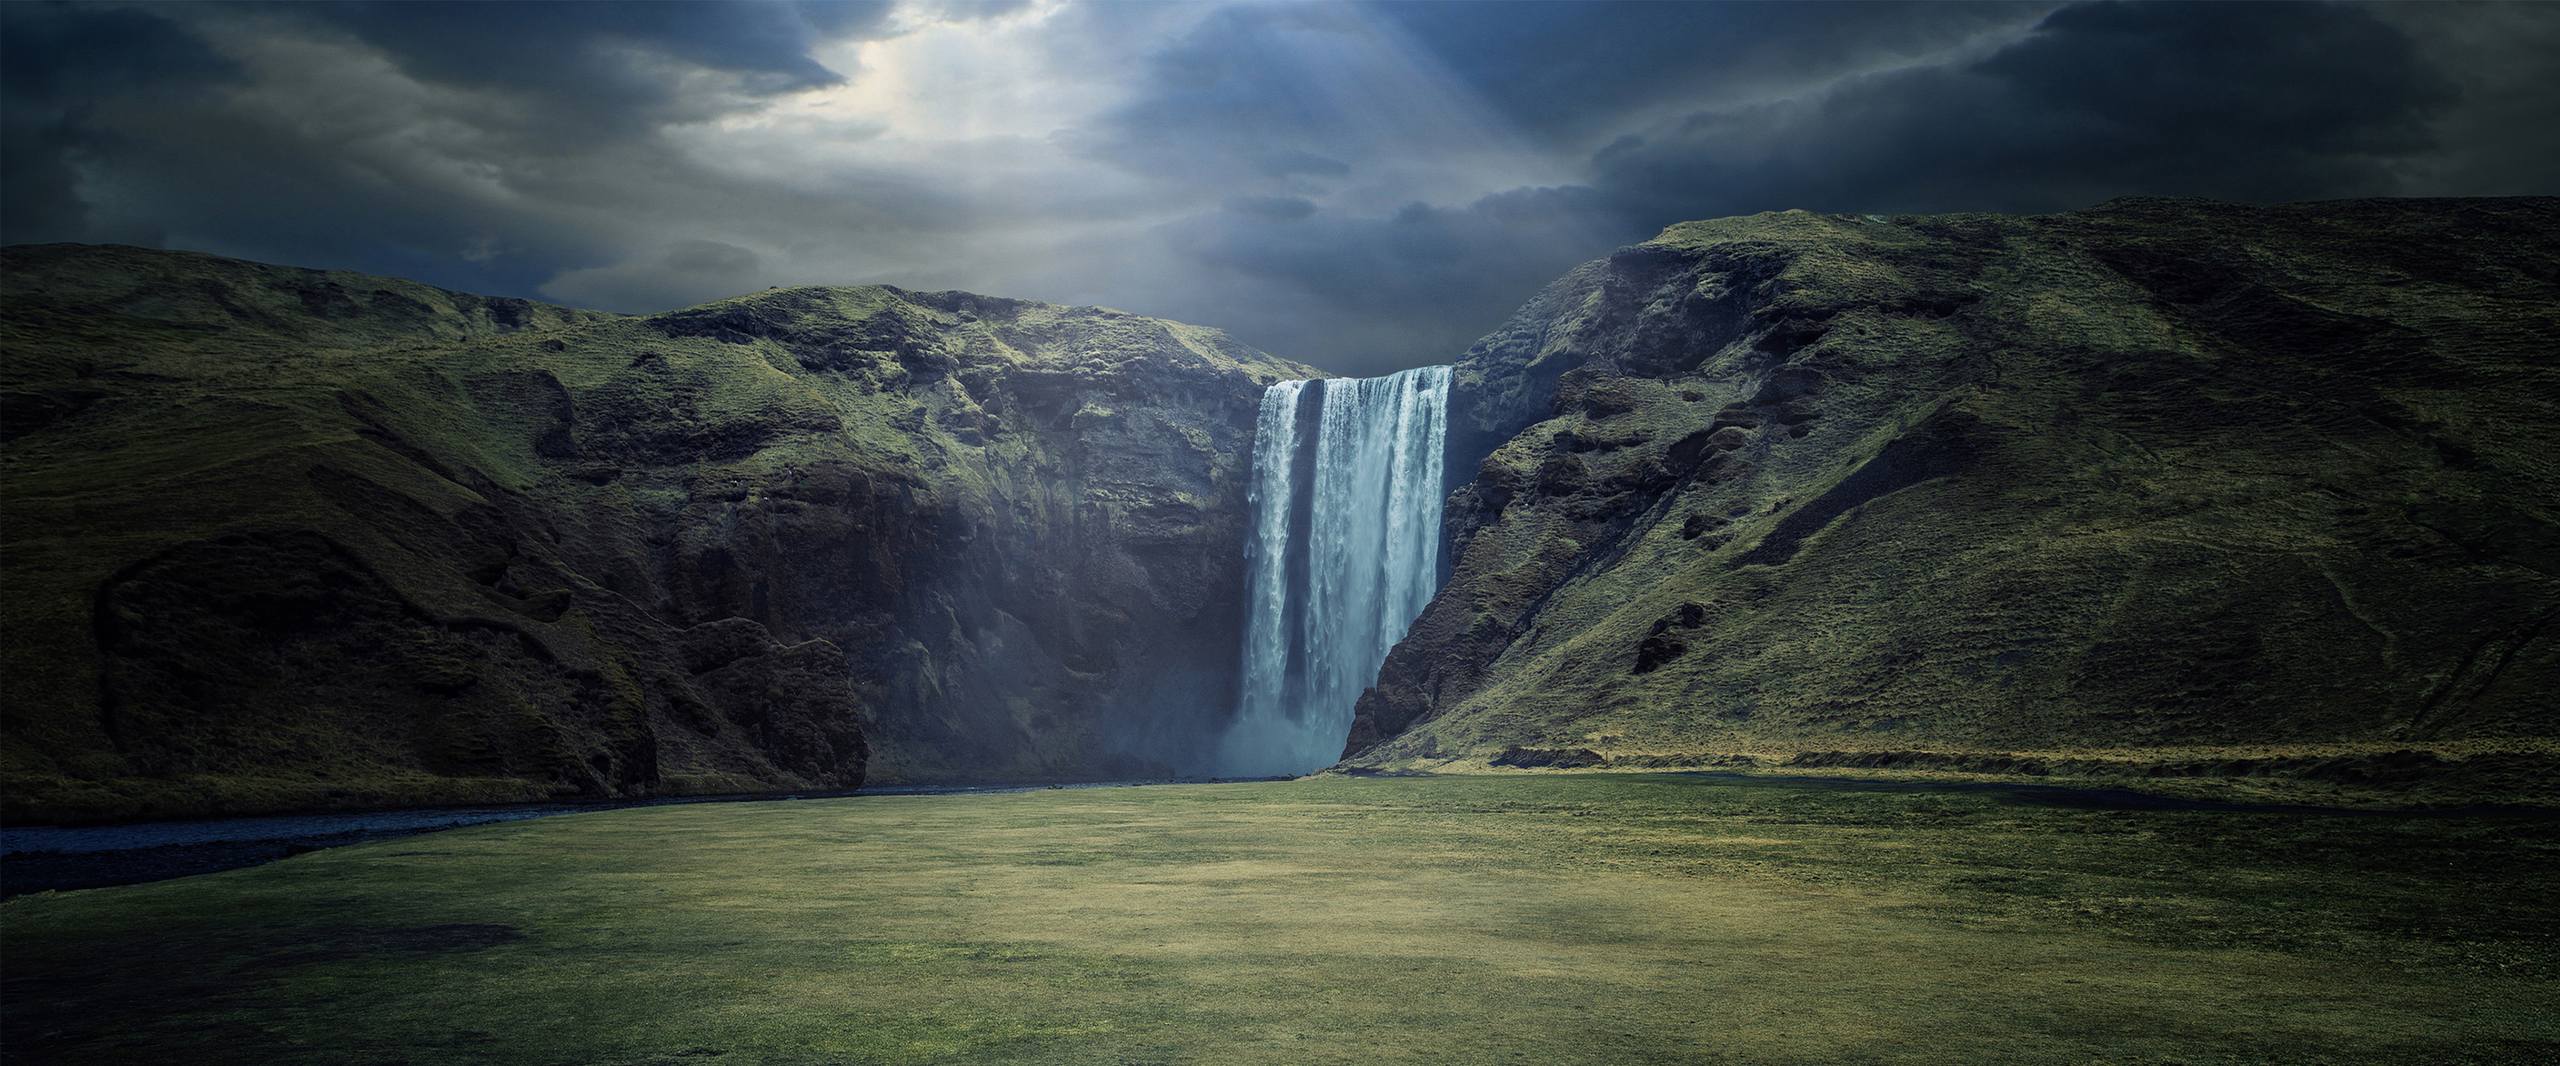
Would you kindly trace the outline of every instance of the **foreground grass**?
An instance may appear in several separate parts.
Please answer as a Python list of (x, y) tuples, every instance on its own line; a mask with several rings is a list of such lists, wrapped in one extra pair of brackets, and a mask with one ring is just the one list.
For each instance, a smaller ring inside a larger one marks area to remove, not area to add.
[(191, 1062), (512, 1061), (543, 1063), (1645, 1061), (2538, 1061), (2560, 1052), (2560, 922), (2548, 889), (2560, 867), (2560, 824), (2547, 819), (2069, 810), (1976, 793), (1867, 792), (1665, 776), (1525, 775), (1155, 787), (635, 809), (465, 829), (174, 882), (15, 899), (4, 905), (6, 1055), (13, 1061)]

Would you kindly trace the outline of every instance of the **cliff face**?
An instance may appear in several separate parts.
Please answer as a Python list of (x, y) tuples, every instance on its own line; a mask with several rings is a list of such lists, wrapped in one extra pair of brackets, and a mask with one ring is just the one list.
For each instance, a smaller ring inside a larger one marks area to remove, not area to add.
[[(778, 290), (651, 317), (616, 316), (181, 253), (58, 246), (0, 250), (0, 569), (8, 694), (0, 709), (0, 797), (10, 818), (104, 817), (943, 781), (1138, 777), (1203, 767), (1235, 695), (1251, 432), (1264, 386), (1314, 372), (1245, 350), (1212, 331), (1115, 312), (882, 288)], [(2036, 218), (1770, 215), (1684, 225), (1560, 279), (1457, 365), (1449, 410), (1448, 580), (1360, 701), (1347, 753), (1359, 765), (1508, 761), (1702, 762), (1718, 753), (2372, 747), (2560, 750), (2560, 460), (2560, 200), (2529, 199), (2249, 207), (2149, 200)]]
[(1560, 747), (1636, 762), (1678, 753), (2371, 744), (2450, 747), (2549, 742), (2560, 730), (2560, 462), (2560, 200), (2341, 202), (2268, 208), (2175, 201), (2119, 201), (2088, 212), (2042, 217), (1769, 215), (1681, 225), (1561, 279), (1460, 362), (1452, 409), (1451, 577), (1361, 701), (1348, 752), (1372, 766), (1490, 758), (1511, 745)]
[(1170, 772), (1203, 749), (1230, 709), (1241, 596), (1243, 492), (1256, 401), (1268, 382), (1313, 373), (1242, 348), (1213, 331), (1116, 312), (882, 288), (778, 290), (649, 318), (621, 317), (455, 294), (394, 280), (128, 248), (8, 248), (1, 318), (9, 684), (0, 773), (12, 817), (104, 817), (358, 805), (850, 786), (869, 781), (1101, 778)]

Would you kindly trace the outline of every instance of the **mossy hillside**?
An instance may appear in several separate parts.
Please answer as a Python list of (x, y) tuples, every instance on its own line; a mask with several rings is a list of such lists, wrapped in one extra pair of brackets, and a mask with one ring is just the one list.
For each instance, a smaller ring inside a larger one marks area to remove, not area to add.
[(2560, 934), (2543, 890), (2560, 865), (2560, 838), (2549, 818), (2076, 808), (1989, 792), (1837, 789), (1816, 784), (1617, 774), (1305, 779), (1301, 781), (680, 806), (573, 815), (323, 851), (252, 869), (123, 888), (20, 896), (0, 904), (9, 950), (3, 1039), (18, 1057), (57, 1062), (654, 1062), (1802, 1062), (2543, 1062), (2560, 1033)]
[(1667, 753), (2151, 750), (2541, 751), (2560, 728), (2548, 697), (2560, 682), (2560, 475), (2545, 441), (2560, 431), (2558, 201), (2361, 201), (2262, 208), (2183, 201), (2122, 201), (2088, 212), (2027, 218), (1768, 215), (1683, 225), (1566, 277), (1461, 362), (1454, 419), (1484, 462), (1462, 469), (1451, 509), (1456, 571), (1363, 702), (1355, 761), (1398, 765), (1483, 760), (1513, 745), (1572, 748), (1643, 761)]
[[(1268, 382), (1314, 372), (1257, 355), (1212, 331), (1096, 309), (1068, 309), (962, 294), (900, 294), (895, 310), (858, 320), (823, 313), (830, 292), (795, 290), (664, 316), (656, 328), (763, 351), (771, 361), (846, 384), (850, 436), (877, 435), (907, 458), (877, 476), (913, 478), (871, 508), (914, 513), (907, 540), (842, 546), (857, 562), (840, 572), (799, 568), (801, 588), (823, 593), (786, 612), (848, 649), (877, 703), (916, 710), (878, 723), (878, 740), (907, 756), (885, 760), (900, 780), (974, 780), (1158, 774), (1220, 724), (1232, 686), (1244, 474), (1253, 407)], [(751, 511), (695, 523), (705, 554), (807, 551), (787, 522)], [(847, 609), (882, 602), (867, 586), (931, 586), (886, 614)]]
[[(41, 751), (62, 752), (69, 774), (113, 776), (126, 768), (105, 742), (96, 689), (95, 590), (122, 566), (215, 529), (286, 525), (318, 512), (300, 479), (273, 476), (311, 452), (345, 452), (352, 467), (380, 470), (383, 454), (354, 446), (330, 383), (368, 374), (385, 350), (415, 353), (457, 340), (601, 321), (610, 317), (512, 300), (484, 300), (391, 279), (268, 267), (215, 257), (124, 248), (54, 246), (8, 249), (0, 343), (7, 351), (5, 405), (9, 609), (5, 614), (11, 687), (5, 748), (8, 771), (49, 777)], [(408, 781), (385, 780), (388, 791), (404, 791)], [(419, 490), (439, 499), (431, 481)]]
[[(1215, 626), (1242, 474), (1232, 469), (1261, 384), (1301, 372), (1204, 331), (1113, 312), (874, 288), (780, 290), (645, 319), (454, 295), (395, 281), (137, 249), (10, 248), (5, 318), (10, 682), (4, 765), (14, 815), (97, 816), (706, 789), (827, 787), (861, 780), (872, 732), (881, 776), (1089, 776), (1146, 757), (1100, 744), (1105, 715), (1171, 715), (1178, 691), (1123, 692), (1122, 662), (1167, 631)], [(1168, 590), (1129, 575), (1126, 551), (1190, 557), (1190, 589)], [(1039, 685), (1074, 690), (1028, 719), (1015, 711)], [(1178, 476), (1140, 478), (1121, 451), (1164, 461)], [(991, 672), (966, 660), (984, 654), (1021, 664)]]

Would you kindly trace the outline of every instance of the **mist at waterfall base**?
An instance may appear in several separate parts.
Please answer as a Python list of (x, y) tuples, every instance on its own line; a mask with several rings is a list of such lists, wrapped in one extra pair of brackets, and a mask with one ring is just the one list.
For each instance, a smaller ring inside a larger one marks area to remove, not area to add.
[(1387, 654), (1437, 591), (1450, 368), (1422, 367), (1379, 378), (1290, 381), (1270, 386), (1261, 401), (1252, 462), (1249, 574), (1239, 696), (1234, 721), (1217, 745), (1214, 766), (1221, 777), (1300, 775), (1338, 762), (1359, 695), (1372, 683)]

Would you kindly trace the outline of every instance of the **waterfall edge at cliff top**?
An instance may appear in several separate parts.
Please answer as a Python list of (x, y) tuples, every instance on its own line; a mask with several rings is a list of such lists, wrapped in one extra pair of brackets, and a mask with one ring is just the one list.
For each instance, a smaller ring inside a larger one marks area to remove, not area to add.
[(1252, 459), (1248, 594), (1238, 711), (1216, 754), (1221, 776), (1276, 776), (1308, 773), (1339, 761), (1357, 698), (1369, 687), (1388, 653), (1438, 589), (1450, 367), (1435, 365), (1376, 378), (1291, 381), (1270, 386), (1262, 399)]

